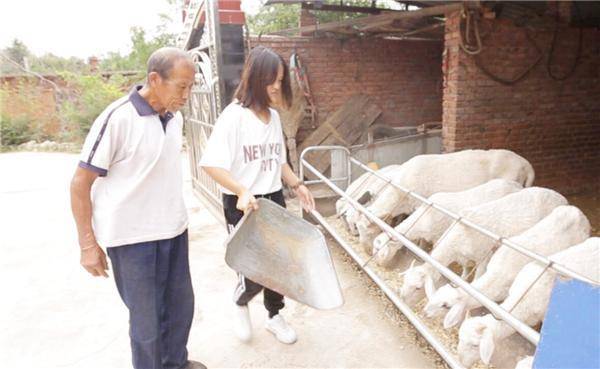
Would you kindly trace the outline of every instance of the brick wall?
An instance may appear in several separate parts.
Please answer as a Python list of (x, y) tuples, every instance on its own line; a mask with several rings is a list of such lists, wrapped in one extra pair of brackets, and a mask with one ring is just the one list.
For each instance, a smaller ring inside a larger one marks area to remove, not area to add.
[[(60, 129), (60, 121), (58, 115), (54, 89), (49, 83), (41, 81), (37, 78), (28, 76), (2, 76), (0, 79), (0, 112), (8, 118), (15, 119), (25, 119), (30, 120), (31, 128), (44, 135), (52, 136), (57, 134)], [(64, 81), (58, 78), (47, 76), (47, 78), (51, 80), (62, 88), (65, 87)]]
[[(309, 10), (305, 9), (301, 9), (300, 13), (299, 26), (299, 27), (315, 25), (318, 23), (316, 18)], [(303, 36), (310, 36), (312, 32), (308, 32), (305, 34), (300, 34)]]
[[(448, 66), (445, 81), (443, 105), (443, 134), (444, 150), (448, 152), (470, 148), (504, 148), (512, 150), (529, 160), (536, 170), (536, 184), (553, 188), (565, 194), (600, 188), (600, 29), (586, 29), (584, 33), (580, 60), (574, 74), (564, 81), (555, 81), (549, 75), (546, 68), (548, 51), (552, 40), (552, 30), (530, 32), (531, 37), (537, 44), (544, 54), (541, 60), (522, 81), (510, 86), (506, 86), (490, 79), (477, 67), (472, 57), (459, 50), (459, 14), (452, 14), (446, 23), (445, 62)], [(517, 75), (535, 60), (538, 54), (523, 30), (509, 21), (497, 20), (494, 30), (483, 42), (484, 49), (480, 56), (481, 64), (494, 74), (509, 78)], [(562, 28), (555, 47), (552, 69), (553, 73), (560, 76), (565, 75), (573, 64), (577, 50), (579, 30)]]
[[(383, 111), (380, 122), (392, 125), (409, 125), (441, 121), (442, 111), (441, 57), (442, 49), (441, 43), (427, 42), (350, 39), (345, 41), (323, 38), (298, 37), (289, 38), (265, 38), (251, 40), (253, 45), (259, 44), (272, 48), (287, 60), (295, 49), (308, 71), (309, 80), (319, 115), (319, 122), (323, 122), (329, 115), (342, 105), (349, 96), (359, 93), (367, 94)], [(312, 128), (303, 125), (297, 135), (301, 141)]]

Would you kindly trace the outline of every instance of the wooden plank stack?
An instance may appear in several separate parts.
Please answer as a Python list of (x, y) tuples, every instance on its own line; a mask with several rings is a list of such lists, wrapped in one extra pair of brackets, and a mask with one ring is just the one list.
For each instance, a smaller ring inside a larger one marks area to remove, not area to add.
[[(356, 143), (361, 136), (380, 115), (383, 112), (377, 106), (370, 102), (366, 96), (358, 94), (351, 97), (336, 111), (332, 114), (312, 133), (305, 139), (299, 147), (298, 152), (302, 152), (306, 147), (312, 146), (339, 145), (348, 147)], [(306, 160), (321, 172), (325, 172), (330, 166), (330, 152), (326, 151), (321, 152), (317, 151), (306, 155)], [(316, 178), (312, 173), (307, 173), (306, 176), (311, 179)]]

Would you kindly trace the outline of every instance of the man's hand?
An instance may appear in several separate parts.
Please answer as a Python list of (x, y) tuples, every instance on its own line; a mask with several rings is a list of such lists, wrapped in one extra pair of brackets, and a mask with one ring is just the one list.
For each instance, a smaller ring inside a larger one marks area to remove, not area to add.
[(81, 255), (80, 262), (83, 267), (91, 274), (96, 277), (100, 276), (109, 277), (105, 270), (108, 270), (108, 266), (107, 262), (106, 255), (100, 246), (96, 243), (83, 247), (81, 251)]
[(312, 194), (305, 185), (299, 185), (294, 191), (294, 192), (300, 200), (301, 204), (305, 211), (310, 212), (315, 209), (315, 203), (314, 198)]
[(238, 196), (238, 200), (236, 205), (237, 209), (242, 211), (245, 213), (248, 211), (253, 210), (257, 210), (258, 208), (258, 204), (256, 198), (247, 190), (243, 190)]

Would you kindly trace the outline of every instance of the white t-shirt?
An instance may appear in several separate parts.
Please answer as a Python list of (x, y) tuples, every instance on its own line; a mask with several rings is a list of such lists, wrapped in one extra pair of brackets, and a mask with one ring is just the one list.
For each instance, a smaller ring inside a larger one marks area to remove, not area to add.
[[(255, 195), (268, 194), (282, 189), (281, 174), (281, 166), (286, 163), (286, 155), (282, 129), (280, 119), (276, 110), (270, 109), (270, 121), (267, 125), (261, 121), (250, 108), (245, 108), (236, 102), (233, 102), (227, 106), (219, 117), (200, 161), (199, 165), (203, 167), (215, 167), (222, 168), (230, 172), (233, 178)], [(230, 190), (220, 187), (224, 193), (233, 194)]]
[(131, 94), (120, 99), (113, 103), (95, 120), (87, 137), (81, 154), (79, 166), (101, 174), (94, 183), (91, 195), (94, 233), (99, 244), (104, 247), (111, 247), (173, 238), (181, 234), (187, 228), (188, 222), (187, 213), (183, 199), (181, 157), (183, 119), (180, 113), (168, 114), (163, 124), (156, 111), (139, 95), (136, 88)]

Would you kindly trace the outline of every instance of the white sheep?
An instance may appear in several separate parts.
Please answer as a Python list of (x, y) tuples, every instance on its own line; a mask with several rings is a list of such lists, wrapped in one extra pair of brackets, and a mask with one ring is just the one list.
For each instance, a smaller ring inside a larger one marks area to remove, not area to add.
[[(440, 192), (428, 197), (429, 201), (455, 213), (465, 208), (475, 206), (498, 199), (523, 188), (520, 184), (514, 181), (501, 179), (494, 179), (483, 184), (464, 191), (454, 192)], [(435, 243), (452, 222), (452, 218), (441, 212), (426, 205), (422, 205), (394, 229), (416, 244), (422, 240), (430, 244)], [(378, 264), (386, 267), (401, 248), (403, 243), (395, 240), (391, 240), (388, 234), (384, 232), (375, 238), (372, 251)]]
[[(378, 195), (387, 182), (381, 179), (377, 176), (367, 171), (349, 185), (345, 192), (353, 199), (366, 206), (372, 201), (374, 197)], [(355, 225), (360, 213), (343, 197), (337, 200), (335, 205), (336, 209), (336, 214), (343, 217), (352, 235), (358, 235)], [(394, 173), (398, 171), (401, 165), (389, 165), (376, 171), (377, 174), (388, 179), (394, 178)]]
[[(526, 187), (531, 186), (535, 177), (533, 168), (527, 160), (511, 151), (505, 150), (467, 150), (446, 154), (419, 155), (405, 162), (393, 182), (426, 198), (438, 192), (452, 192), (463, 191), (485, 183), (496, 178), (516, 181)], [(387, 186), (373, 201), (367, 208), (376, 216), (385, 220), (391, 219), (403, 214), (411, 214), (421, 203), (400, 190), (392, 186)], [(375, 236), (382, 231), (366, 217), (362, 214), (355, 225), (359, 232), (359, 241), (370, 246)]]
[[(551, 255), (584, 241), (590, 236), (590, 223), (585, 215), (575, 206), (559, 206), (548, 215), (528, 230), (510, 239), (514, 243), (542, 256)], [(474, 288), (494, 301), (502, 301), (506, 298), (509, 289), (517, 274), (530, 260), (527, 256), (507, 246), (502, 246), (491, 258), (483, 275), (471, 283)], [(458, 325), (464, 318), (466, 312), (477, 307), (481, 306), (480, 302), (472, 297), (460, 288), (455, 288), (448, 284), (442, 287), (432, 296), (428, 296), (429, 301), (425, 308), (425, 312), (428, 317), (433, 317), (447, 311), (444, 321), (444, 328), (448, 328)]]
[[(351, 182), (345, 191), (345, 193), (355, 200), (357, 200), (367, 192), (375, 192), (385, 185), (385, 182), (375, 175), (370, 172), (365, 172), (355, 180)], [(389, 165), (374, 171), (379, 175), (389, 178), (390, 173), (398, 170), (402, 165)], [(336, 214), (341, 215), (345, 212), (346, 208), (351, 206), (345, 198), (341, 197), (335, 202)]]
[[(546, 216), (551, 213), (554, 208), (568, 203), (564, 197), (555, 191), (549, 189), (537, 187), (530, 187), (490, 202), (460, 211), (458, 215), (502, 237), (512, 237), (530, 228)], [(475, 263), (477, 267), (476, 278), (483, 274), (487, 260), (491, 257), (490, 252), (498, 245), (496, 241), (463, 224), (459, 223), (447, 230), (431, 253), (431, 257), (435, 259), (443, 265), (447, 266), (455, 262), (463, 267), (463, 279), (469, 263)], [(421, 300), (424, 296), (423, 291), (430, 297), (435, 292), (434, 283), (438, 281), (441, 276), (428, 262), (416, 267), (411, 266), (404, 274), (404, 279), (401, 291), (402, 298), (411, 305)]]
[(516, 364), (515, 369), (532, 369), (533, 367), (534, 357), (532, 356), (526, 356), (526, 357), (522, 359)]
[[(544, 317), (557, 273), (551, 269), (547, 269), (538, 262), (531, 262), (520, 271), (510, 288), (508, 297), (500, 306), (522, 322), (532, 327), (540, 323)], [(488, 315), (466, 319), (460, 327), (458, 349), (459, 359), (463, 365), (470, 367), (479, 359), (489, 365), (496, 345), (516, 331), (511, 326), (502, 321), (497, 320), (489, 313)], [(553, 261), (562, 265), (600, 284), (600, 238), (592, 237), (580, 244), (564, 250), (549, 257)], [(536, 283), (529, 289), (533, 282)]]

